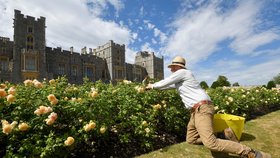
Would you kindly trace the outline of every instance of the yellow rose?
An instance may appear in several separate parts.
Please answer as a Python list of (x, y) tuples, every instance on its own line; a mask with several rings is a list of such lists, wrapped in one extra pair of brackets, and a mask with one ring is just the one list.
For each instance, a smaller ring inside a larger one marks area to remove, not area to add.
[(84, 130), (87, 132), (91, 130), (90, 126), (88, 125), (90, 124), (86, 124), (84, 127)]
[(150, 129), (149, 128), (145, 128), (146, 133), (150, 133)]
[(54, 99), (56, 100), (52, 100), (51, 103), (50, 101), (51, 105), (56, 105), (58, 103), (58, 99)]
[(147, 126), (148, 125), (147, 121), (143, 121), (142, 124), (143, 126)]
[(14, 95), (10, 94), (7, 96), (7, 101), (11, 103), (15, 101), (16, 99)]
[(95, 128), (96, 127), (96, 123), (91, 121), (89, 122), (91, 123), (89, 123), (84, 126), (84, 130), (87, 132)]
[(30, 126), (26, 123), (22, 123), (18, 125), (19, 130), (22, 131), (27, 131), (29, 127)]
[(7, 134), (7, 136), (10, 132), (11, 134), (11, 132), (17, 123), (18, 122), (14, 121), (10, 124), (9, 125), (8, 121), (4, 120), (0, 121), (2, 122), (2, 127), (3, 133)]
[(7, 94), (5, 90), (6, 89), (0, 89), (0, 97), (5, 97)]
[(51, 85), (56, 83), (57, 82), (53, 79), (51, 80), (49, 80), (49, 84), (51, 84)]
[(141, 87), (140, 86), (137, 90), (138, 93), (143, 93), (145, 90), (145, 88)]
[(123, 80), (123, 83), (127, 84), (131, 84), (132, 82), (127, 80)]
[(11, 134), (12, 129), (13, 129), (12, 125), (8, 124), (4, 126), (3, 127), (3, 134), (4, 132), (7, 136), (10, 132)]
[(92, 130), (93, 129), (96, 127), (96, 123), (91, 121), (90, 121), (89, 126)]
[(7, 85), (3, 83), (1, 84), (0, 85), (0, 89), (6, 89), (7, 87)]
[(50, 107), (41, 106), (33, 112), (35, 113), (33, 114), (39, 115), (47, 113), (52, 112), (52, 108)]
[(48, 100), (50, 101), (51, 105), (56, 105), (58, 103), (58, 99), (56, 98), (54, 94), (51, 94), (47, 96)]
[(102, 126), (100, 129), (100, 133), (102, 134), (106, 132), (106, 127)]
[(49, 119), (47, 119), (45, 120), (47, 125), (52, 125), (53, 124), (55, 120)]
[(98, 96), (98, 92), (96, 91), (92, 91), (90, 94), (91, 97), (94, 98)]
[(43, 86), (41, 82), (37, 81), (38, 82), (34, 82), (34, 86), (37, 88), (42, 88)]
[(7, 122), (9, 121), (4, 120), (1, 120), (2, 126), (4, 126), (10, 123)]
[(74, 138), (72, 137), (68, 137), (67, 140), (64, 141), (64, 144), (67, 146), (71, 146), (74, 142)]
[(24, 81), (25, 86), (31, 86), (33, 83), (33, 81), (28, 79)]
[(54, 94), (51, 94), (47, 96), (48, 100), (51, 101), (55, 100), (56, 98)]
[(15, 87), (10, 87), (8, 91), (8, 95), (9, 94), (15, 95), (16, 94), (16, 90)]
[(157, 105), (153, 105), (153, 107), (156, 111), (157, 110), (161, 109), (161, 105), (159, 104), (155, 104)]

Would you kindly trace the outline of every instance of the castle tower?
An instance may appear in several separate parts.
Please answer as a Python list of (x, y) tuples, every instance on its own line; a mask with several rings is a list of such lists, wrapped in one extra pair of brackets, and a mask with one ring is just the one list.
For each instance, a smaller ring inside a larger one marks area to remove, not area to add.
[(20, 82), (26, 79), (37, 79), (42, 80), (46, 75), (46, 66), (45, 45), (46, 42), (45, 37), (45, 18), (41, 16), (38, 20), (33, 17), (29, 16), (24, 17), (19, 10), (15, 10), (14, 21), (14, 37), (13, 60), (13, 67), (12, 78), (13, 82)]
[(164, 78), (163, 73), (164, 75), (163, 68), (163, 57), (161, 58), (156, 57), (153, 52), (150, 53), (145, 51), (141, 51), (137, 53), (136, 52), (135, 61), (135, 65), (139, 65), (143, 67), (145, 67), (149, 77), (157, 79), (159, 79), (159, 80)]
[(126, 78), (126, 72), (125, 53), (125, 45), (121, 45), (114, 43), (111, 39), (109, 42), (102, 46), (100, 46), (96, 49), (93, 50), (93, 54), (94, 54), (99, 57), (103, 58), (106, 60), (109, 71), (109, 80), (118, 81), (118, 80), (122, 80)]

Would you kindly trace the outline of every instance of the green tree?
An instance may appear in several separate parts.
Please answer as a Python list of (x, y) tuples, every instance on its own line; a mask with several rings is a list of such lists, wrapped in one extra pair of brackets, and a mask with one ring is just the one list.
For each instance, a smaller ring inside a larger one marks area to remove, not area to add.
[(275, 82), (271, 80), (271, 82), (270, 80), (267, 84), (267, 87), (265, 88), (270, 89), (277, 87), (276, 86)]
[(201, 83), (200, 81), (200, 86), (204, 89), (208, 89), (209, 88), (208, 84), (204, 81), (202, 81)]
[(238, 82), (236, 82), (232, 84), (232, 86), (239, 87), (240, 86)]
[(224, 86), (229, 87), (231, 85), (227, 78), (228, 77), (223, 76), (219, 76), (216, 82), (215, 80), (211, 86), (211, 88), (222, 87)]
[(218, 82), (216, 81), (214, 81), (211, 86), (211, 88), (215, 88), (214, 89), (218, 87), (219, 87)]
[(278, 75), (273, 78), (274, 83), (276, 84), (280, 84), (280, 72)]

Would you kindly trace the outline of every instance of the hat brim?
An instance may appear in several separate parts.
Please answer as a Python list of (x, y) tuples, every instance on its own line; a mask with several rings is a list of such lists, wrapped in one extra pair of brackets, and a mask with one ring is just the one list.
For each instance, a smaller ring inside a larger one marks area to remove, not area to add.
[(171, 63), (173, 64), (169, 64), (168, 67), (169, 68), (171, 68), (173, 66), (179, 66), (183, 68), (187, 68), (183, 65), (181, 64)]

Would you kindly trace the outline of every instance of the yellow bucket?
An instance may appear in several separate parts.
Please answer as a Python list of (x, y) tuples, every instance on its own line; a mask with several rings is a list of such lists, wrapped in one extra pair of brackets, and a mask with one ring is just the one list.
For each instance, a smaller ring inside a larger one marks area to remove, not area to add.
[(228, 114), (215, 114), (214, 117), (214, 132), (220, 132), (229, 127), (233, 130), (238, 140), (240, 140), (244, 127), (245, 118), (244, 117)]

